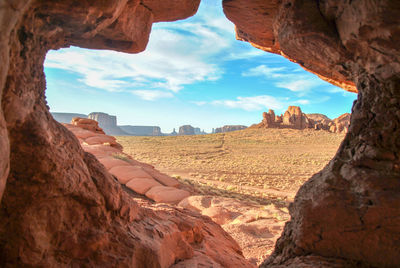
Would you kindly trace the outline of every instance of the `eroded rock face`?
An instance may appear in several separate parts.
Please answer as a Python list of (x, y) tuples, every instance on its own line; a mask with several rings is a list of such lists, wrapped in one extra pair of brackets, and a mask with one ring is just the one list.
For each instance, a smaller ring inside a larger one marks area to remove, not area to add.
[[(197, 261), (231, 267), (243, 267), (247, 265), (236, 246), (225, 233), (201, 227), (204, 222), (190, 221), (181, 211), (167, 208), (164, 216), (174, 216), (166, 220), (160, 210), (153, 214), (132, 200), (90, 154), (84, 152), (73, 135), (53, 120), (47, 109), (44, 96), (45, 80), (42, 67), (47, 50), (74, 45), (90, 48), (111, 49), (127, 52), (139, 52), (145, 48), (153, 22), (180, 19), (192, 14), (196, 11), (199, 0), (154, 0), (78, 1), (22, 0), (4, 1), (0, 3), (0, 58), (2, 63), (0, 71), (1, 108), (0, 116), (0, 195), (3, 194), (0, 211), (0, 248), (2, 265), (17, 266), (31, 265), (53, 267), (121, 265), (136, 266), (145, 263), (151, 267), (192, 264)], [(274, 254), (262, 266), (280, 266), (351, 265), (400, 266), (399, 226), (400, 208), (400, 139), (398, 130), (400, 126), (400, 55), (399, 51), (400, 31), (399, 24), (400, 2), (387, 0), (346, 1), (278, 0), (268, 1), (224, 0), (224, 12), (237, 26), (239, 37), (262, 49), (281, 54), (330, 82), (352, 91), (357, 84), (358, 99), (354, 105), (349, 131), (336, 156), (325, 169), (311, 178), (300, 190), (290, 210), (292, 218), (278, 242)], [(204, 243), (209, 250), (218, 244), (226, 245), (227, 251), (190, 252), (199, 243)], [(200, 240), (199, 228), (213, 234), (214, 240)], [(149, 239), (136, 240), (137, 231)], [(171, 248), (182, 249), (172, 253)]]
[[(115, 180), (91, 153), (84, 152), (75, 136), (52, 118), (45, 101), (45, 79), (43, 71), (43, 63), (47, 50), (73, 45), (92, 48), (104, 48), (132, 52), (143, 50), (153, 21), (185, 18), (195, 12), (199, 1), (144, 1), (128, 0), (106, 1), (49, 1), (0, 1), (0, 57), (2, 61), (0, 72), (1, 107), (0, 114), (0, 192), (3, 196), (0, 208), (0, 267), (37, 266), (42, 267), (166, 267), (183, 262), (196, 256), (206, 261), (227, 267), (252, 267), (243, 257), (237, 244), (217, 225), (210, 220), (188, 211), (179, 210), (166, 205), (157, 205), (138, 199)], [(85, 124), (95, 131), (99, 131), (95, 125)], [(78, 120), (76, 124), (83, 126), (84, 121)], [(92, 143), (88, 136), (84, 142)]]
[[(301, 187), (290, 209), (291, 219), (287, 224), (272, 256), (261, 267), (305, 267), (318, 265), (327, 266), (361, 266), (394, 267), (399, 266), (400, 245), (397, 238), (400, 233), (400, 226), (395, 222), (400, 216), (400, 159), (398, 154), (400, 147), (400, 135), (398, 131), (400, 124), (400, 55), (399, 44), (400, 32), (399, 21), (400, 3), (396, 1), (312, 1), (296, 0), (268, 1), (267, 8), (264, 1), (252, 1), (252, 5), (246, 5), (244, 0), (224, 0), (224, 10), (227, 15), (237, 26), (239, 37), (265, 50), (280, 53), (309, 70), (347, 89), (346, 85), (357, 84), (358, 98), (353, 107), (349, 130), (334, 159), (319, 173), (315, 175)], [(257, 27), (261, 31), (255, 32), (250, 26), (263, 19), (269, 16), (270, 22)], [(265, 42), (259, 41), (258, 37), (268, 36), (265, 32), (269, 33), (270, 38)], [(246, 16), (241, 15), (241, 8), (246, 10)]]

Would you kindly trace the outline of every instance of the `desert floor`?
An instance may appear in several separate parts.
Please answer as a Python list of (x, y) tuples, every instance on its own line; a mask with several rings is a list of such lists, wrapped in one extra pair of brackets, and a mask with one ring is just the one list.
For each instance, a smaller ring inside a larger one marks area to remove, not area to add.
[[(124, 152), (130, 155), (135, 159), (152, 165), (161, 171), (175, 177), (195, 190), (195, 194), (204, 197), (194, 198), (193, 203), (202, 204), (206, 200), (214, 200), (215, 205), (210, 215), (210, 208), (196, 207), (202, 214), (209, 216), (223, 227), (239, 244), (242, 248), (244, 256), (256, 264), (259, 264), (272, 253), (276, 239), (280, 236), (285, 222), (289, 220), (288, 206), (293, 199), (299, 187), (314, 174), (319, 171), (332, 159), (345, 135), (330, 133), (326, 131), (282, 129), (247, 129), (228, 133), (188, 136), (148, 137), (117, 137), (117, 142), (124, 146)], [(231, 215), (228, 220), (220, 216), (225, 213)], [(232, 215), (243, 215), (236, 218)]]
[(196, 187), (203, 194), (231, 197), (241, 200), (252, 200), (261, 204), (266, 204), (272, 201), (284, 201), (285, 196), (292, 197), (301, 185), (315, 173), (322, 169), (335, 154), (344, 136), (325, 131), (282, 129), (247, 129), (245, 130), (219, 134), (165, 137), (117, 137), (117, 141), (124, 147), (124, 152), (131, 155), (134, 159), (154, 165), (158, 169)]

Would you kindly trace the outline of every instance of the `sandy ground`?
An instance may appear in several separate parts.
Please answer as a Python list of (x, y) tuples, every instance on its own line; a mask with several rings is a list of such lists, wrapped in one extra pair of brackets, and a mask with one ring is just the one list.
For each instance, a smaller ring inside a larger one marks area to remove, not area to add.
[[(236, 205), (231, 207), (230, 215), (240, 215), (220, 224), (242, 247), (244, 255), (249, 259), (258, 264), (271, 253), (275, 242), (281, 232), (285, 222), (289, 219), (287, 208), (292, 201), (298, 189), (307, 179), (320, 170), (332, 159), (344, 136), (324, 131), (281, 129), (248, 129), (229, 133), (189, 136), (161, 137), (117, 137), (117, 141), (124, 147), (124, 152), (130, 155), (137, 160), (151, 164), (161, 171), (177, 178), (183, 183), (193, 186), (199, 196), (209, 196), (222, 199), (227, 204), (237, 201)], [(220, 220), (218, 215), (207, 215), (210, 208), (195, 208), (202, 213), (211, 217), (216, 221)], [(235, 206), (243, 206), (242, 210), (238, 211)], [(251, 218), (247, 215), (258, 215)]]

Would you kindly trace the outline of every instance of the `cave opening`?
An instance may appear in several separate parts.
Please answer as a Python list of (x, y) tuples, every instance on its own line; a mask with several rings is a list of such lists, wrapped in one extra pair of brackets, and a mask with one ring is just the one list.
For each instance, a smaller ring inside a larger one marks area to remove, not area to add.
[[(44, 65), (47, 82), (47, 100), (53, 115), (61, 123), (70, 123), (73, 117), (88, 117), (97, 121), (107, 135), (118, 136), (116, 141), (123, 146), (125, 153), (137, 160), (151, 165), (173, 177), (194, 191), (192, 195), (215, 196), (231, 198), (246, 202), (235, 204), (243, 207), (240, 211), (229, 211), (231, 219), (218, 219), (219, 215), (210, 215), (228, 231), (236, 218), (256, 217), (245, 231), (232, 230), (232, 234), (239, 240), (246, 257), (259, 264), (271, 253), (272, 247), (289, 217), (287, 208), (301, 185), (314, 174), (323, 169), (334, 155), (348, 128), (350, 117), (337, 124), (323, 114), (328, 113), (329, 117), (339, 117), (342, 113), (349, 112), (356, 94), (347, 92), (322, 80), (279, 55), (266, 53), (246, 43), (237, 41), (234, 36), (234, 26), (222, 15), (222, 7), (204, 1), (196, 15), (183, 21), (154, 24), (146, 51), (134, 55), (110, 51), (82, 49), (75, 47), (48, 52)], [(259, 127), (241, 134), (227, 133), (205, 137), (168, 137), (174, 129), (180, 135), (179, 127), (186, 125), (200, 126), (199, 134), (203, 131), (210, 132), (225, 125), (238, 126), (250, 126), (258, 123)], [(274, 109), (277, 115), (284, 114), (288, 106), (300, 106), (301, 111), (287, 119), (287, 125), (275, 122), (275, 117), (266, 125), (266, 119), (261, 116), (263, 111)], [(81, 137), (80, 141), (89, 152), (97, 152), (87, 148), (98, 141), (92, 137)], [(251, 211), (247, 201), (260, 205), (259, 209), (253, 209), (252, 216), (243, 215), (244, 207)], [(257, 231), (256, 220), (273, 227), (261, 234)], [(108, 169), (110, 159), (100, 154), (100, 160)], [(246, 239), (257, 243), (257, 250), (242, 238), (243, 234), (247, 235)], [(120, 153), (114, 152), (112, 156), (118, 160), (125, 159)], [(266, 222), (268, 217), (274, 218), (276, 222)], [(215, 210), (221, 210), (217, 204)]]
[[(128, 52), (138, 52), (144, 49), (153, 22), (171, 21), (191, 16), (196, 12), (199, 1), (81, 1), (75, 5), (61, 1), (25, 1), (5, 2), (0, 11), (4, 39), (0, 41), (1, 56), (5, 63), (1, 70), (0, 82), (2, 86), (0, 124), (0, 193), (2, 197), (0, 211), (0, 264), (4, 266), (111, 266), (189, 267), (195, 264), (231, 267), (252, 267), (251, 263), (244, 259), (239, 246), (214, 222), (188, 210), (159, 205), (136, 198), (122, 188), (96, 159), (82, 149), (77, 138), (51, 118), (44, 95), (45, 83), (43, 64), (48, 50), (75, 45), (89, 48), (110, 49)], [(235, 23), (238, 37), (262, 49), (285, 55), (326, 80), (351, 90), (356, 85), (359, 93), (352, 109), (351, 125), (334, 158), (300, 188), (290, 208), (290, 218), (272, 254), (260, 267), (321, 265), (342, 267), (361, 266), (394, 267), (399, 265), (398, 220), (400, 214), (399, 177), (400, 172), (399, 147), (399, 95), (398, 14), (400, 7), (396, 1), (377, 1), (366, 5), (361, 1), (335, 3), (328, 1), (252, 1), (231, 0), (223, 1), (225, 14)], [(158, 179), (171, 182), (170, 178), (160, 175), (151, 166), (143, 165), (140, 170), (152, 172)], [(264, 233), (269, 224), (265, 223), (250, 231)], [(208, 211), (209, 215), (226, 212), (221, 208)], [(109, 140), (107, 147), (118, 149), (118, 145)], [(224, 134), (220, 144), (222, 149), (226, 142)], [(203, 200), (202, 205), (214, 200)]]

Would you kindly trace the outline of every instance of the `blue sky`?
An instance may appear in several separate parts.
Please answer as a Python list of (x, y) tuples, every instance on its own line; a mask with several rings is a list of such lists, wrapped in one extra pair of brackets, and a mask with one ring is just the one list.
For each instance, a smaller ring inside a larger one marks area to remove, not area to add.
[(45, 71), (47, 83), (46, 97), (52, 112), (73, 112), (86, 114), (97, 111), (105, 112), (117, 116), (118, 125), (159, 125), (163, 132), (170, 132), (181, 125), (190, 124), (210, 132), (212, 128), (230, 124), (250, 125), (261, 121), (263, 111), (274, 109), (277, 114), (283, 113), (289, 105), (299, 105), (305, 113), (323, 113), (332, 119), (350, 110), (356, 95), (334, 86), (305, 71), (299, 66), (280, 56), (264, 52), (253, 47), (249, 44), (235, 40), (234, 25), (223, 16), (221, 4), (214, 0), (202, 0), (198, 13), (189, 19), (175, 22), (153, 24), (152, 32), (146, 51), (138, 54), (131, 54), (102, 50), (90, 50), (74, 47), (48, 52), (45, 63)]

